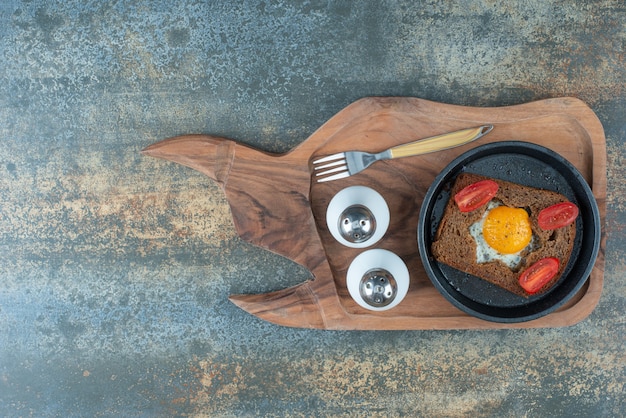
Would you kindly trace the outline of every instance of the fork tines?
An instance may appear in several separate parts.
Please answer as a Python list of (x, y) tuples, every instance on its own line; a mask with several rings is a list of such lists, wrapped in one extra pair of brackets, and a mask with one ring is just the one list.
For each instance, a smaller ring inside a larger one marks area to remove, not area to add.
[(350, 175), (347, 164), (344, 152), (333, 154), (313, 161), (314, 168), (316, 177), (318, 178), (317, 182), (323, 182), (335, 180), (347, 177)]

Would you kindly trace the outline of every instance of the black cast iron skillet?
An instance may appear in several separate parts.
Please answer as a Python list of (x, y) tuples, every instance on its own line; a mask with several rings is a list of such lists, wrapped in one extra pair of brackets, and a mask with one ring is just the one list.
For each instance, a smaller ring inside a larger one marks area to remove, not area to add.
[[(531, 143), (516, 141), (507, 141), (488, 144), (472, 149), (451, 162), (436, 178), (426, 193), (420, 212), (418, 231), (418, 244), (421, 258), (429, 278), (444, 297), (464, 312), (485, 320), (508, 323), (527, 321), (538, 318), (556, 310), (577, 293), (588, 278), (596, 259), (600, 244), (600, 219), (597, 204), (590, 188), (578, 170), (564, 158), (550, 149)], [(576, 237), (571, 257), (560, 279), (548, 292), (526, 298), (511, 293), (488, 282), (435, 261), (431, 252), (431, 244), (446, 205), (450, 197), (449, 192), (456, 177), (460, 172), (470, 172), (533, 187), (556, 191), (564, 195), (579, 207), (579, 215), (576, 221)]]

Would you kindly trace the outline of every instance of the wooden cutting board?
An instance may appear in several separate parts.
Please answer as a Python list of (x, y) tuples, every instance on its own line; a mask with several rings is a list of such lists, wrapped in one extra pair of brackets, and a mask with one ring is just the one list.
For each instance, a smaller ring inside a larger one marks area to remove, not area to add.
[[(486, 143), (509, 140), (520, 140), (543, 145), (564, 156), (579, 170), (590, 185), (597, 201), (603, 227), (606, 213), (606, 143), (601, 123), (590, 108), (576, 98), (558, 98), (505, 107), (489, 108), (455, 106), (415, 98), (377, 97), (358, 100), (338, 113), (300, 145), (286, 154), (269, 154), (243, 145), (231, 140), (207, 135), (188, 135), (167, 139), (147, 147), (144, 154), (176, 162), (198, 170), (218, 182), (224, 191), (231, 208), (236, 232), (246, 241), (289, 258), (311, 271), (313, 279), (291, 288), (265, 294), (231, 295), (230, 300), (246, 311), (263, 319), (281, 325), (307, 328), (381, 330), (404, 329), (466, 329), (556, 327), (571, 325), (587, 317), (597, 305), (602, 291), (604, 268), (605, 233), (603, 228), (599, 255), (589, 279), (577, 295), (556, 312), (532, 321), (510, 324), (489, 322), (464, 314), (441, 296), (426, 276), (417, 249), (417, 223), (421, 202), (434, 177), (451, 161), (465, 151)], [(346, 272), (352, 260), (364, 250), (345, 247), (333, 238), (326, 225), (325, 215), (327, 207), (334, 194), (351, 185), (363, 185), (373, 188), (383, 195), (391, 210), (391, 221), (386, 236), (371, 247), (391, 250), (401, 257), (410, 270), (410, 286), (407, 296), (399, 305), (387, 311), (376, 312), (363, 309), (352, 300), (346, 286)], [(435, 135), (484, 124), (494, 124), (494, 130), (483, 138), (464, 146), (436, 153), (377, 163), (360, 174), (341, 180), (325, 183), (313, 183), (311, 176), (312, 158), (347, 150), (380, 151), (396, 145)]]

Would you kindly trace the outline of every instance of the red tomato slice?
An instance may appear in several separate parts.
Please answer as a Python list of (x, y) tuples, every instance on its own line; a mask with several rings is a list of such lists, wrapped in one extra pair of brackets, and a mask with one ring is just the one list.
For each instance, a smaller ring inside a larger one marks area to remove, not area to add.
[(539, 212), (537, 220), (539, 226), (545, 230), (554, 230), (569, 225), (577, 218), (579, 211), (578, 207), (574, 204), (570, 202), (563, 202), (551, 206), (544, 209)]
[(467, 186), (454, 195), (454, 199), (461, 212), (470, 212), (482, 206), (491, 200), (496, 194), (498, 190), (498, 185), (495, 181), (489, 180), (481, 180)]
[(559, 267), (559, 259), (552, 257), (547, 257), (538, 261), (526, 269), (519, 277), (519, 283), (527, 293), (532, 294), (536, 293), (538, 291), (557, 274)]

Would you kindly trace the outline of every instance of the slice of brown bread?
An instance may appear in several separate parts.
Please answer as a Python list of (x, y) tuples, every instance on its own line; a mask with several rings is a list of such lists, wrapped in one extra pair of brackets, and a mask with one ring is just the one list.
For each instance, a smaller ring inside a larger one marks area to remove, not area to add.
[[(559, 261), (559, 271), (551, 281), (542, 287), (538, 293), (544, 293), (557, 282), (569, 260), (573, 248), (576, 231), (575, 223), (552, 231), (542, 230), (537, 223), (538, 213), (543, 209), (557, 203), (568, 201), (564, 195), (552, 191), (534, 188), (471, 173), (461, 173), (457, 177), (451, 191), (451, 197), (446, 207), (431, 247), (434, 258), (440, 262), (485, 280), (523, 297), (529, 296), (519, 284), (518, 277), (528, 266), (545, 257), (556, 257)], [(459, 191), (470, 184), (489, 178), (499, 184), (499, 189), (494, 199), (509, 207), (524, 208), (529, 214), (533, 236), (533, 248), (523, 256), (520, 265), (513, 269), (499, 261), (476, 263), (476, 244), (469, 232), (470, 226), (481, 219), (487, 208), (488, 204), (468, 213), (461, 213), (452, 197)]]

